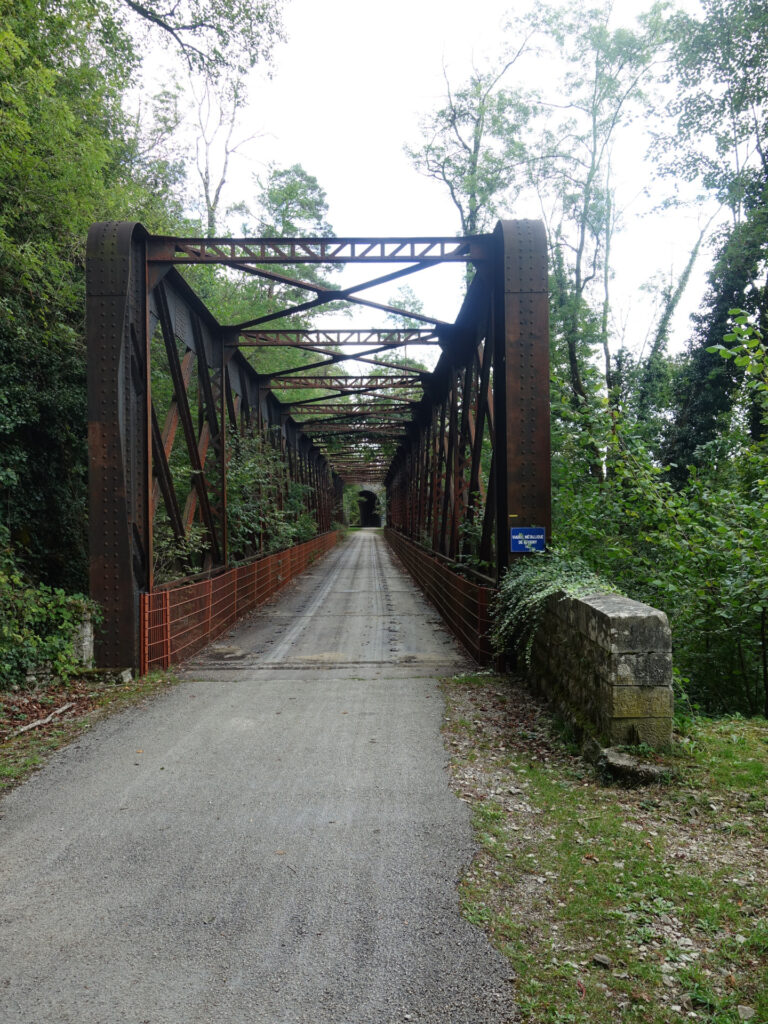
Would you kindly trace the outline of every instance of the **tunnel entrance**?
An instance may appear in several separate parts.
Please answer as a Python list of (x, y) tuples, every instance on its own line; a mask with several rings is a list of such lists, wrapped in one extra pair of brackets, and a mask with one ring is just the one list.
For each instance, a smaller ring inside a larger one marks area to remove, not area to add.
[(364, 528), (382, 527), (382, 518), (378, 503), (378, 497), (374, 492), (367, 490), (360, 490), (358, 499), (360, 514), (360, 526)]

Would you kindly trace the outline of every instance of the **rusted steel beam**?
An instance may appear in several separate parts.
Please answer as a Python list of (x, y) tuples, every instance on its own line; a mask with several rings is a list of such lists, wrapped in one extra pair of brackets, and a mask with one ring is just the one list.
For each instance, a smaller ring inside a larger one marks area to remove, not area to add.
[(299, 421), (304, 425), (314, 423), (356, 421), (364, 422), (369, 421), (374, 422), (379, 421), (411, 423), (411, 418), (408, 414), (408, 408), (407, 404), (399, 405), (376, 405), (373, 402), (368, 410), (359, 409), (350, 411), (347, 405), (313, 407), (310, 411), (312, 418)]
[[(170, 372), (191, 468), (192, 488), (199, 503), (204, 524), (209, 536), (214, 562), (219, 563), (221, 559), (220, 539), (216, 529), (203, 470), (210, 432), (206, 431), (204, 440), (196, 436), (183, 377), (164, 285), (160, 283), (156, 288), (160, 315), (160, 321)], [(191, 518), (188, 514), (187, 530), (191, 524)]]
[[(398, 399), (393, 396), (380, 396), (374, 393), (367, 396), (364, 401), (354, 400), (334, 395), (327, 395), (317, 399), (308, 400), (288, 401), (283, 403), (284, 408), (291, 408), (294, 416), (315, 415), (375, 415), (394, 412), (406, 414), (412, 412), (417, 403), (405, 398)], [(304, 409), (309, 404), (311, 408)]]
[(494, 235), (496, 250), (494, 258), (479, 266), (453, 330), (441, 334), (442, 355), (435, 370), (423, 380), (425, 399), (416, 409), (414, 421), (396, 455), (386, 479), (391, 525), (420, 542), (431, 535), (431, 548), (452, 558), (474, 557), (492, 566), (499, 577), (515, 555), (510, 549), (510, 524), (529, 529), (527, 536), (550, 532), (549, 483), (547, 288), (546, 248), (542, 226), (531, 222), (500, 223)]
[[(164, 457), (167, 463), (173, 446), (179, 421), (178, 404), (173, 399), (167, 413), (162, 433), (162, 444)], [(186, 352), (182, 362), (182, 374), (185, 390), (189, 385), (192, 375), (195, 358), (195, 354), (191, 350)], [(152, 490), (152, 497), (151, 516), (153, 521), (160, 495), (160, 482), (156, 475)], [(151, 414), (155, 415), (154, 408)]]
[[(413, 311), (405, 311), (401, 308), (361, 298), (356, 293), (363, 290), (376, 287), (424, 269), (430, 264), (418, 263), (342, 289), (319, 288), (304, 282), (292, 282), (298, 286), (310, 288), (318, 293), (316, 298), (300, 304), (278, 310), (232, 326), (233, 331), (242, 332), (247, 329), (305, 312), (333, 302), (348, 302), (400, 316), (407, 315), (412, 319), (437, 326), (448, 326), (444, 321)], [(258, 275), (262, 272), (254, 270)]]
[[(162, 495), (167, 515), (176, 539), (181, 541), (185, 535), (185, 529), (174, 488), (167, 456), (153, 404), (151, 408), (152, 428), (153, 460), (153, 472), (155, 476), (156, 486)], [(153, 518), (157, 500), (154, 496), (151, 510)]]
[(481, 235), (459, 238), (439, 237), (341, 238), (302, 238), (290, 239), (268, 238), (237, 239), (181, 238), (155, 235), (150, 241), (149, 262), (182, 264), (213, 263), (229, 265), (316, 263), (397, 262), (456, 262), (479, 261), (488, 257), (488, 236)]
[(344, 434), (348, 433), (364, 435), (373, 431), (384, 430), (395, 433), (399, 436), (403, 436), (408, 422), (402, 420), (400, 424), (385, 422), (367, 423), (334, 423), (302, 424), (303, 431), (309, 435), (328, 434), (335, 433)]
[(139, 594), (150, 585), (152, 556), (150, 515), (151, 489), (151, 414), (148, 400), (149, 366), (145, 280), (145, 248), (148, 235), (139, 224), (95, 224), (89, 232), (86, 255), (86, 293), (87, 297), (90, 593), (102, 609), (105, 625), (96, 638), (96, 659), (101, 666), (138, 666), (140, 659), (140, 619)]
[(470, 421), (470, 427), (473, 435), (471, 441), (472, 448), (470, 478), (469, 483), (468, 514), (470, 519), (474, 519), (475, 496), (479, 494), (484, 497), (481, 476), (481, 466), (483, 451), (484, 433), (486, 421), (490, 423), (489, 406), (490, 372), (493, 359), (493, 352), (490, 345), (478, 351), (477, 358), (480, 363), (479, 377), (475, 403), (474, 414)]
[(497, 571), (501, 576), (515, 556), (511, 553), (510, 531), (511, 527), (544, 529), (548, 541), (551, 531), (548, 283), (547, 243), (543, 223), (536, 221), (506, 221), (498, 224), (493, 236), (497, 248), (494, 285), (494, 403), (495, 415)]
[(368, 349), (360, 353), (350, 352), (336, 352), (328, 349), (316, 348), (311, 351), (327, 355), (327, 359), (307, 364), (300, 364), (293, 367), (281, 369), (265, 375), (270, 379), (278, 377), (283, 378), (298, 374), (304, 374), (329, 366), (336, 366), (344, 362), (349, 361), (385, 368), (389, 370), (393, 369), (393, 364), (382, 359), (369, 358), (373, 355), (383, 352), (391, 351), (391, 346), (380, 346)]
[(390, 347), (413, 345), (439, 344), (434, 329), (371, 329), (332, 330), (322, 329), (304, 329), (300, 330), (280, 329), (269, 331), (243, 331), (240, 338), (227, 342), (227, 346), (240, 347), (306, 347), (313, 349), (318, 346), (367, 346), (375, 344)]
[(396, 376), (322, 376), (290, 377), (284, 380), (278, 372), (270, 376), (272, 387), (278, 390), (282, 390), (299, 388), (304, 389), (314, 389), (339, 390), (345, 393), (351, 393), (357, 389), (372, 388), (385, 391), (392, 388), (408, 388), (421, 387), (421, 376), (417, 374), (404, 374)]
[(340, 438), (355, 437), (364, 438), (373, 441), (378, 441), (382, 439), (402, 440), (404, 432), (398, 431), (375, 429), (356, 430), (352, 428), (326, 428), (318, 430), (312, 430), (308, 432), (318, 444), (325, 442), (329, 438)]

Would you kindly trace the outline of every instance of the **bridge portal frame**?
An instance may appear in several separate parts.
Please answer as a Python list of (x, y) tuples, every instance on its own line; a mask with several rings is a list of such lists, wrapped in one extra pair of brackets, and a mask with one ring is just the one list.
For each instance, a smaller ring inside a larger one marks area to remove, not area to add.
[[(276, 440), (294, 477), (310, 484), (318, 527), (326, 531), (341, 502), (344, 472), (350, 480), (369, 469), (386, 478), (389, 525), (439, 556), (468, 563), (468, 526), (479, 536), (479, 559), (492, 579), (499, 579), (512, 560), (510, 527), (551, 529), (550, 482), (547, 250), (543, 224), (533, 221), (500, 221), (493, 234), (466, 238), (192, 239), (152, 236), (138, 223), (102, 223), (90, 229), (87, 252), (87, 313), (91, 593), (105, 616), (96, 655), (101, 666), (140, 665), (140, 596), (153, 591), (153, 521), (161, 498), (175, 535), (182, 538), (193, 516), (205, 526), (209, 569), (227, 567), (227, 434), (255, 424)], [(354, 359), (379, 366), (378, 354), (407, 343), (438, 343), (442, 352), (434, 372), (394, 378), (302, 376), (300, 370), (334, 366), (345, 357), (327, 348), (344, 334), (266, 327), (273, 322), (343, 298), (385, 312), (403, 312), (359, 297), (359, 291), (423, 269), (437, 262), (472, 263), (475, 273), (454, 325), (414, 312), (422, 327), (415, 331), (367, 330), (344, 344), (375, 344)], [(310, 301), (235, 325), (220, 325), (183, 277), (181, 268), (197, 264), (220, 264), (316, 293)], [(407, 264), (353, 288), (331, 290), (277, 274), (272, 265), (349, 263)], [(320, 363), (258, 375), (238, 348), (264, 345), (311, 349), (326, 357)], [(174, 400), (163, 425), (159, 424), (152, 400), (150, 345), (159, 324), (173, 380)], [(192, 473), (190, 496), (182, 510), (174, 492), (168, 456), (179, 428), (187, 447)], [(331, 395), (281, 403), (271, 390), (322, 386)], [(384, 456), (359, 458), (359, 440), (397, 448), (387, 471)], [(200, 414), (196, 428), (185, 392), (197, 362)], [(330, 453), (347, 443), (335, 469)], [(413, 389), (421, 386), (422, 399), (412, 401)]]

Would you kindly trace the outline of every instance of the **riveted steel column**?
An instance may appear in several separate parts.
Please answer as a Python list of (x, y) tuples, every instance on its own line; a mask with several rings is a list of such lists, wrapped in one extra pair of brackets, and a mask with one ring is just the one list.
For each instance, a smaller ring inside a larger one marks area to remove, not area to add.
[(510, 550), (510, 527), (544, 527), (549, 542), (551, 528), (548, 285), (547, 245), (544, 227), (540, 220), (499, 221), (494, 232), (495, 252), (494, 301), (494, 381), (495, 449), (494, 453), (497, 544), (497, 573), (500, 578), (514, 557)]
[(87, 329), (88, 363), (90, 592), (104, 613), (96, 644), (96, 660), (101, 667), (137, 668), (140, 663), (140, 592), (150, 589), (152, 560), (150, 519), (151, 443), (145, 230), (139, 224), (113, 223), (94, 224), (89, 233), (87, 247)]

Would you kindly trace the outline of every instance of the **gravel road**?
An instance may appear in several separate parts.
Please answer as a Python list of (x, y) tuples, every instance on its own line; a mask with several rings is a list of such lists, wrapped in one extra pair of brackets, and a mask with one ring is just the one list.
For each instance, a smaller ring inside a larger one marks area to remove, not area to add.
[(101, 722), (0, 804), (0, 1020), (5, 1024), (360, 1024), (502, 1024), (514, 1018), (509, 968), (479, 931), (460, 918), (455, 882), (473, 852), (467, 807), (449, 792), (440, 728), (443, 709), (437, 677), (467, 668), (469, 664), (375, 531), (359, 531), (329, 554), (272, 604), (249, 617), (185, 669), (182, 684), (147, 704)]

